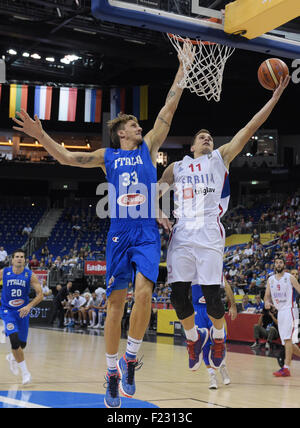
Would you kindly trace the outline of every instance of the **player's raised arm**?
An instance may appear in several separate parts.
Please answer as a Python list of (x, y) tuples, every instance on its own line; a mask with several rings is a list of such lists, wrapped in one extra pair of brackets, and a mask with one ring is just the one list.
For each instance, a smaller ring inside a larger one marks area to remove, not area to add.
[(287, 86), (290, 80), (290, 76), (286, 76), (285, 80), (281, 80), (279, 85), (274, 92), (272, 97), (258, 113), (249, 121), (247, 125), (238, 132), (229, 143), (224, 145), (219, 148), (219, 151), (224, 161), (226, 167), (229, 167), (230, 162), (241, 152), (249, 140), (261, 126), (268, 118), (279, 100), (284, 90)]
[(51, 156), (53, 156), (60, 164), (66, 165), (87, 168), (100, 167), (104, 169), (104, 157), (105, 149), (100, 149), (91, 153), (71, 152), (56, 142), (45, 132), (37, 115), (32, 119), (25, 110), (21, 109), (21, 112), (17, 112), (18, 118), (12, 118), (17, 125), (12, 128), (18, 131), (21, 131), (39, 141)]
[[(179, 67), (176, 75), (170, 90), (169, 91), (164, 105), (160, 111), (157, 117), (153, 127), (146, 135), (144, 139), (148, 146), (152, 156), (152, 160), (156, 163), (156, 155), (159, 149), (165, 140), (169, 132), (172, 120), (178, 106), (181, 96), (184, 90), (178, 86), (179, 82), (183, 79), (184, 75), (182, 61), (179, 53), (178, 57), (179, 61)], [(188, 55), (191, 57), (191, 62), (193, 61), (194, 55), (192, 48), (188, 46), (184, 46), (184, 52), (185, 56)]]

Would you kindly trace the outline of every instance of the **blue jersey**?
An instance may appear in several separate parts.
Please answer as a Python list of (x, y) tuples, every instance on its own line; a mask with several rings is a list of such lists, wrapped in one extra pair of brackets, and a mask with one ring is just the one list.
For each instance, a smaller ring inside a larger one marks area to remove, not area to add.
[(144, 226), (156, 224), (155, 215), (155, 201), (156, 191), (157, 173), (156, 169), (153, 165), (149, 149), (144, 139), (140, 146), (134, 150), (127, 150), (107, 148), (105, 152), (105, 163), (107, 178), (109, 185), (109, 205), (111, 225), (128, 224), (141, 223), (136, 221), (142, 218)]
[(19, 274), (15, 274), (12, 267), (3, 269), (3, 285), (1, 299), (1, 309), (7, 309), (18, 310), (29, 303), (29, 298), (30, 284), (32, 273), (32, 271), (26, 268)]

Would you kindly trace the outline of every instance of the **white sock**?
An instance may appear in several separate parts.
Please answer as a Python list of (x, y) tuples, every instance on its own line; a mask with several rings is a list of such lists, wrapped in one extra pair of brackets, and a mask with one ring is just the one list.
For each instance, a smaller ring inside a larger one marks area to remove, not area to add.
[(126, 358), (129, 359), (136, 359), (137, 354), (142, 343), (142, 338), (141, 340), (132, 338), (129, 336), (128, 336), (126, 352)]
[(285, 368), (289, 370), (290, 368), (290, 366), (284, 365), (284, 369)]
[(207, 368), (209, 374), (211, 375), (215, 373), (215, 370), (211, 367), (209, 368)]
[(198, 340), (198, 333), (196, 325), (191, 329), (187, 330), (184, 329), (187, 340), (195, 342)]
[(19, 363), (18, 364), (18, 365), (22, 372), (22, 375), (24, 375), (28, 373), (28, 370), (25, 360)]
[(213, 325), (213, 335), (212, 335), (214, 339), (224, 339), (225, 335), (224, 334), (224, 328), (220, 329), (216, 329)]
[(116, 371), (117, 369), (118, 354), (117, 353), (112, 355), (110, 354), (106, 354), (106, 358), (108, 370), (111, 371)]

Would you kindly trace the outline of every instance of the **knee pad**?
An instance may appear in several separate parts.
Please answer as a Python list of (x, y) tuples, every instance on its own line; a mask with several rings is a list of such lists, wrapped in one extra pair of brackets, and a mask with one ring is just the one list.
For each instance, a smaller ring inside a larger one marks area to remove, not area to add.
[(21, 347), (21, 343), (19, 339), (18, 333), (12, 333), (9, 337), (11, 345), (12, 350), (16, 350), (20, 348)]
[(194, 314), (194, 308), (190, 298), (190, 293), (191, 283), (181, 282), (177, 282), (171, 284), (172, 291), (170, 300), (176, 312), (177, 316), (179, 320), (183, 320), (189, 317)]
[(224, 316), (225, 312), (224, 306), (221, 298), (221, 294), (220, 285), (207, 285), (203, 286), (202, 284), (202, 290), (206, 301), (207, 309), (207, 314), (216, 319), (220, 319)]

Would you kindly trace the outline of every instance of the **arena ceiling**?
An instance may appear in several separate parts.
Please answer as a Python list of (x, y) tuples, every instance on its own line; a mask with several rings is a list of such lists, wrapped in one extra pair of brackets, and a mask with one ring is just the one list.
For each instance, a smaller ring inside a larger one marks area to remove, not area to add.
[[(176, 56), (164, 34), (144, 29), (111, 23), (97, 20), (92, 16), (90, 8), (91, 0), (0, 0), (0, 55), (5, 56), (8, 80), (25, 80), (47, 82), (69, 82), (102, 85), (120, 84), (154, 82), (159, 78), (169, 80), (170, 72), (177, 63)], [(218, 0), (199, 0), (200, 5), (217, 9), (221, 9), (230, 1)], [(285, 25), (289, 30), (300, 34), (300, 18)], [(165, 0), (169, 5), (173, 3), (173, 8), (187, 7), (189, 0)], [(70, 54), (75, 54), (80, 58), (69, 64), (61, 63), (61, 59)], [(252, 59), (245, 52), (241, 59), (246, 63)], [(36, 60), (30, 56), (24, 54), (38, 54), (41, 58)], [(46, 61), (51, 57), (55, 61)], [(13, 54), (8, 53), (9, 49)]]

